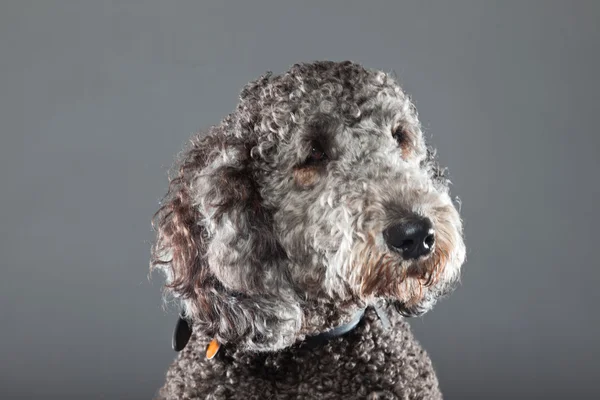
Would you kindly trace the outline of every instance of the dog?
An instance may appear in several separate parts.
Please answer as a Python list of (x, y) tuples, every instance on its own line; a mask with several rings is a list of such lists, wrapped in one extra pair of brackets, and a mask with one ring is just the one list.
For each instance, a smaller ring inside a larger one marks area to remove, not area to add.
[(436, 399), (442, 396), (430, 359), (413, 337), (404, 318), (421, 315), (456, 287), (465, 258), (462, 222), (458, 210), (449, 193), (449, 179), (437, 163), (435, 152), (426, 145), (415, 106), (390, 74), (351, 62), (318, 61), (296, 64), (279, 77), (269, 72), (244, 87), (237, 108), (217, 125), (193, 137), (176, 162), (169, 189), (152, 221), (158, 234), (152, 248), (151, 268), (164, 271), (166, 293), (182, 305), (174, 346), (181, 351), (167, 373), (166, 384), (157, 392), (157, 399)]

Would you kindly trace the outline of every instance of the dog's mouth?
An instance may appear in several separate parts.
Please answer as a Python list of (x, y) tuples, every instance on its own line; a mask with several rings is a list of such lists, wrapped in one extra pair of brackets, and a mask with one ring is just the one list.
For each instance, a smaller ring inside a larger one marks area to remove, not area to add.
[(407, 316), (417, 316), (422, 314), (426, 311), (420, 306), (429, 291), (444, 279), (444, 272), (449, 260), (449, 248), (442, 240), (428, 256), (415, 259), (405, 259), (399, 254), (384, 250), (380, 247), (368, 244), (358, 252), (357, 267), (354, 273), (360, 296), (365, 299), (374, 298), (383, 298), (392, 301), (401, 314)]

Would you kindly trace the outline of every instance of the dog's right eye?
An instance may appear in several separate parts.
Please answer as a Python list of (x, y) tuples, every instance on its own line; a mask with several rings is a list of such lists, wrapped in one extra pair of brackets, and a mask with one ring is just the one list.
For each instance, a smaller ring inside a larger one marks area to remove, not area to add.
[(322, 148), (320, 144), (314, 142), (312, 143), (311, 144), (311, 150), (309, 155), (305, 163), (309, 165), (318, 164), (323, 162), (327, 160), (327, 156), (325, 152)]

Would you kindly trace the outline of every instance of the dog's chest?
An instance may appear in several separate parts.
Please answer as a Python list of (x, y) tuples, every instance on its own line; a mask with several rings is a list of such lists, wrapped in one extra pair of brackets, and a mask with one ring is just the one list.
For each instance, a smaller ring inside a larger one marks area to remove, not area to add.
[(220, 399), (361, 399), (369, 398), (388, 399), (404, 398), (419, 399), (434, 399), (441, 398), (436, 377), (429, 358), (414, 339), (404, 322), (386, 333), (365, 324), (347, 336), (333, 339), (317, 348), (306, 349), (301, 346), (270, 354), (254, 354), (220, 351), (214, 359), (208, 360), (202, 357), (202, 349), (186, 349), (169, 369), (165, 386), (161, 390), (161, 398)]

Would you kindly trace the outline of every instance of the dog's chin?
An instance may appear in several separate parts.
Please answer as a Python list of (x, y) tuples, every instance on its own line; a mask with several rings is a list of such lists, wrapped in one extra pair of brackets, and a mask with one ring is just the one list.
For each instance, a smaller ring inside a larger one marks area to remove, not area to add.
[(424, 315), (428, 310), (429, 312), (430, 307), (425, 307), (423, 304), (409, 305), (402, 301), (396, 300), (392, 302), (392, 305), (397, 312), (404, 317), (409, 318), (414, 317), (418, 317)]
[(458, 286), (460, 269), (451, 264), (439, 263), (428, 259), (416, 261), (402, 261), (397, 264), (397, 268), (404, 270), (403, 279), (396, 282), (388, 282), (386, 286), (377, 288), (382, 291), (379, 293), (397, 313), (405, 317), (419, 317), (431, 310), (440, 299), (449, 295)]
[(460, 252), (447, 245), (438, 245), (432, 253), (427, 256), (416, 259), (404, 259), (396, 253), (382, 251), (376, 246), (368, 246), (358, 252), (356, 259), (361, 261), (356, 268), (352, 270), (354, 281), (357, 285), (359, 297), (368, 301), (374, 299), (385, 299), (389, 305), (393, 305), (396, 311), (406, 317), (413, 317), (420, 316), (432, 309), (438, 300), (453, 291), (458, 280), (463, 259)]
[(439, 300), (448, 296), (456, 289), (459, 284), (460, 275), (459, 274), (460, 269), (455, 269), (448, 265), (444, 266), (449, 274), (440, 276), (433, 280), (430, 278), (435, 271), (428, 271), (424, 274), (417, 272), (413, 275), (408, 277), (408, 280), (420, 281), (420, 290), (418, 296), (411, 297), (407, 300), (400, 296), (394, 296), (394, 298), (390, 299), (390, 303), (398, 313), (405, 317), (418, 317), (423, 315), (432, 309)]

